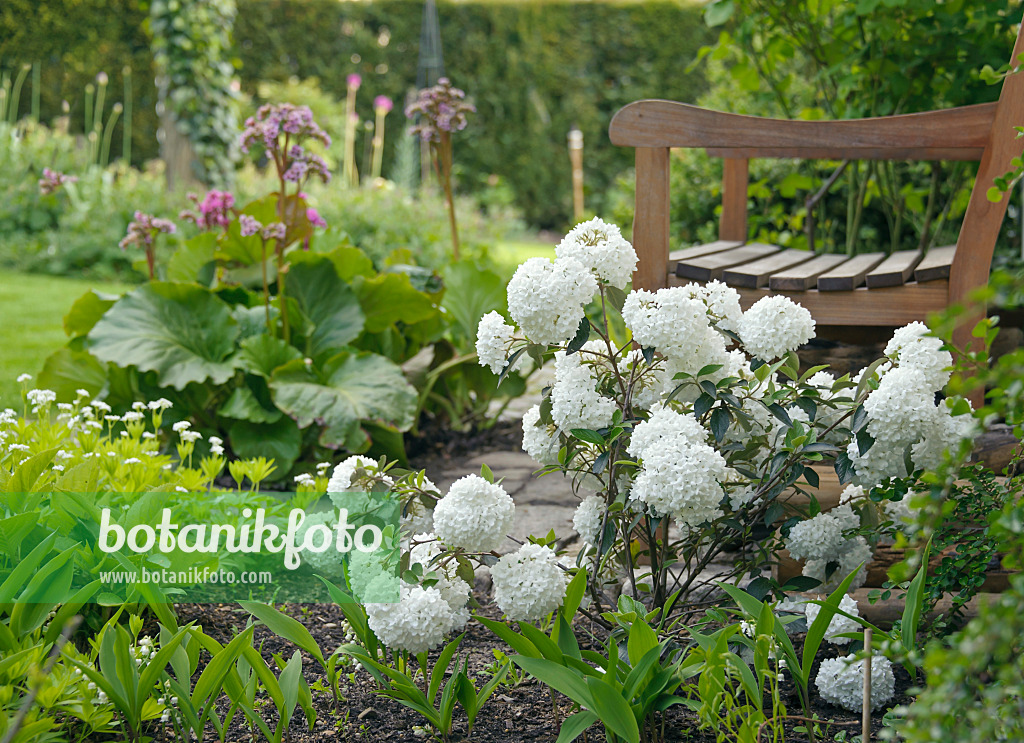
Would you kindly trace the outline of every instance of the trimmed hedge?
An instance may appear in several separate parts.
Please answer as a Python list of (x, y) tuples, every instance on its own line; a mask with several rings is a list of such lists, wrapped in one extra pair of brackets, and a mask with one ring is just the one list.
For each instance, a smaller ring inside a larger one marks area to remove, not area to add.
[[(532, 1), (438, 3), (446, 74), (469, 94), (479, 110), (467, 129), (455, 138), (455, 156), (463, 190), (482, 188), (491, 173), (509, 182), (528, 221), (541, 226), (562, 227), (571, 213), (571, 176), (566, 137), (574, 122), (584, 132), (587, 205), (592, 211), (603, 208), (604, 194), (615, 175), (632, 165), (632, 153), (612, 146), (607, 139), (607, 125), (616, 109), (637, 98), (655, 97), (694, 101), (705, 88), (704, 75), (684, 72), (701, 46), (712, 41), (697, 4), (674, 2), (569, 3)], [(365, 120), (374, 94), (385, 94), (400, 102), (415, 83), (423, 3), (418, 0), (386, 0), (370, 3), (340, 3), (335, 0), (241, 0), (235, 33), (246, 87), (251, 89), (256, 80), (319, 77), (322, 87), (343, 99), (346, 74), (359, 71), (363, 78), (360, 102)], [(400, 116), (392, 115), (388, 130), (393, 133)]]
[[(602, 210), (605, 192), (615, 175), (632, 164), (631, 153), (609, 144), (606, 127), (618, 107), (643, 96), (694, 101), (706, 86), (702, 73), (684, 72), (700, 47), (714, 38), (702, 21), (699, 4), (679, 1), (576, 3), (530, 0), (451, 2), (438, 2), (446, 74), (470, 94), (479, 111), (455, 142), (455, 158), (462, 190), (481, 189), (493, 173), (502, 177), (512, 188), (528, 220), (540, 226), (562, 227), (571, 215), (571, 175), (565, 136), (574, 123), (584, 132), (588, 210)], [(254, 94), (258, 81), (318, 76), (323, 88), (343, 100), (347, 73), (358, 72), (364, 77), (359, 103), (363, 119), (370, 119), (373, 96), (385, 93), (397, 102), (396, 112), (389, 117), (385, 175), (394, 157), (395, 134), (406, 126), (399, 109), (409, 90), (415, 86), (423, 3), (419, 0), (382, 0), (360, 3), (331, 0), (238, 0), (235, 43), (243, 89)], [(59, 115), (62, 98), (73, 103), (73, 127), (81, 127), (82, 90), (100, 69), (112, 76), (108, 101), (120, 100), (120, 67), (130, 58), (135, 72), (135, 153), (138, 160), (157, 155), (155, 100), (148, 43), (142, 25), (147, 15), (140, 0), (5, 0), (0, 6), (0, 63), (8, 70), (25, 61), (43, 60), (43, 120)], [(342, 122), (325, 122), (338, 135)], [(29, 96), (22, 95), (22, 110), (27, 113)]]

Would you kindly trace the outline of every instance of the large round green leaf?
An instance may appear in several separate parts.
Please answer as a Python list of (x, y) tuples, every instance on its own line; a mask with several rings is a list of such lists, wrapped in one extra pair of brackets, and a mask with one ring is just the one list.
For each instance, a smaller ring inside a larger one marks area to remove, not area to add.
[(417, 397), (415, 389), (407, 383), (399, 367), (378, 354), (342, 352), (330, 358), (318, 369), (301, 361), (293, 361), (277, 369), (270, 383), (276, 405), (297, 420), (300, 428), (316, 423), (326, 427), (320, 441), (329, 446), (342, 446), (356, 434), (360, 420), (378, 421), (405, 431), (412, 425)]
[(86, 389), (94, 398), (102, 390), (107, 380), (106, 366), (98, 361), (87, 352), (73, 350), (67, 347), (62, 347), (48, 357), (36, 381), (42, 388), (56, 391), (58, 401), (69, 402), (78, 398), (78, 389)]
[(305, 317), (313, 327), (309, 334), (307, 354), (312, 357), (340, 349), (355, 339), (363, 330), (365, 319), (358, 299), (350, 287), (338, 277), (334, 264), (328, 257), (311, 254), (300, 254), (295, 257), (287, 275), (287, 291), (290, 298), (294, 300)]
[(389, 273), (366, 279), (356, 285), (359, 301), (366, 316), (365, 331), (373, 333), (380, 332), (400, 321), (410, 325), (429, 319), (439, 313), (429, 295), (415, 289), (411, 284), (409, 276), (401, 273)]
[(196, 285), (167, 282), (151, 282), (124, 296), (100, 319), (89, 333), (89, 350), (96, 358), (123, 366), (133, 366), (142, 371), (155, 371), (160, 384), (182, 390), (189, 382), (223, 384), (234, 372), (233, 353), (239, 330), (228, 306), (208, 290)]
[(273, 423), (256, 423), (248, 421), (238, 421), (231, 424), (228, 431), (230, 447), (236, 456), (244, 459), (262, 457), (274, 460), (276, 468), (269, 480), (279, 480), (288, 474), (301, 452), (302, 437), (299, 428), (292, 419), (283, 416)]

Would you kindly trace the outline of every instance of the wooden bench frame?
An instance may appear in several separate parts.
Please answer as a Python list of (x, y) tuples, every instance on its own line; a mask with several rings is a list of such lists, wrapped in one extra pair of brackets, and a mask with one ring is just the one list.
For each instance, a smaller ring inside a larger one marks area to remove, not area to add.
[[(1011, 169), (1010, 161), (1024, 151), (1024, 140), (1018, 139), (1014, 127), (1024, 125), (1024, 71), (1006, 77), (998, 102), (937, 111), (869, 119), (822, 121), (780, 120), (724, 113), (664, 100), (643, 100), (625, 106), (614, 115), (609, 131), (612, 144), (636, 148), (636, 198), (632, 240), (640, 261), (634, 275), (634, 288), (653, 290), (684, 282), (669, 274), (670, 235), (669, 168), (671, 148), (704, 148), (711, 156), (723, 157), (723, 206), (719, 229), (719, 240), (746, 242), (748, 165), (750, 158), (937, 160), (980, 160), (978, 174), (962, 224), (948, 280), (908, 283), (897, 287), (828, 292), (770, 292), (765, 289), (740, 289), (743, 307), (770, 293), (786, 294), (807, 307), (820, 325), (851, 326), (901, 326), (955, 303), (964, 303), (973, 289), (987, 284), (994, 247), (1008, 205), (1009, 193), (993, 204), (986, 195), (995, 178)], [(961, 349), (972, 343), (969, 321), (957, 330), (954, 341)], [(1024, 28), (1022, 24), (1010, 60), (1016, 60), (1024, 51)]]

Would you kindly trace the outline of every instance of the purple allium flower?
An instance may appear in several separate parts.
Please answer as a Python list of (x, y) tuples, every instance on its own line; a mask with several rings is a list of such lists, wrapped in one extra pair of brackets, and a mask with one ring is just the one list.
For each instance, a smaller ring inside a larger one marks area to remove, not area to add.
[(386, 114), (393, 110), (393, 102), (388, 96), (380, 95), (375, 98), (373, 104), (375, 111)]
[(348, 89), (353, 90), (358, 90), (361, 85), (361, 76), (357, 73), (352, 73), (348, 75), (346, 80)]
[(422, 141), (435, 142), (440, 140), (442, 132), (452, 133), (463, 130), (467, 124), (466, 114), (477, 111), (473, 105), (465, 101), (465, 91), (452, 87), (448, 78), (440, 78), (435, 86), (420, 90), (417, 95), (417, 100), (404, 110), (407, 118), (419, 117), (419, 122), (410, 128), (410, 133), (419, 137)]
[(307, 220), (315, 227), (323, 228), (327, 227), (327, 223), (314, 207), (308, 207), (306, 211)]
[(42, 174), (42, 178), (39, 179), (38, 184), (41, 195), (48, 195), (54, 193), (67, 183), (77, 182), (78, 178), (74, 176), (70, 176), (44, 167)]

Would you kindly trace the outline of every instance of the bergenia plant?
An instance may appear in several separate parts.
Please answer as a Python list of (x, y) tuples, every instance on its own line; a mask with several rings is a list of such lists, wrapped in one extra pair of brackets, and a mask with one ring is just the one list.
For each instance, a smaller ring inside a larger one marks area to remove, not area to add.
[(440, 78), (436, 85), (419, 91), (416, 100), (405, 109), (406, 117), (417, 121), (408, 131), (424, 142), (429, 143), (433, 165), (444, 190), (449, 216), (454, 259), (459, 260), (459, 245), (451, 179), (452, 171), (452, 134), (464, 130), (467, 124), (467, 114), (476, 112), (475, 106), (465, 100), (466, 92), (452, 86), (448, 78)]
[(243, 152), (248, 153), (254, 148), (262, 148), (275, 167), (280, 190), (275, 194), (277, 222), (255, 226), (251, 224), (242, 225), (243, 236), (260, 234), (264, 253), (264, 294), (269, 304), (269, 292), (266, 274), (266, 251), (269, 244), (273, 244), (277, 270), (278, 300), (281, 314), (283, 338), (287, 341), (291, 338), (286, 289), (285, 251), (293, 243), (308, 234), (311, 220), (302, 189), (309, 179), (316, 177), (327, 183), (332, 176), (324, 159), (308, 149), (309, 142), (318, 142), (325, 147), (330, 147), (331, 139), (314, 120), (310, 107), (287, 104), (266, 104), (258, 110), (256, 116), (247, 119), (240, 143)]
[(132, 245), (143, 249), (147, 263), (148, 275), (151, 280), (155, 278), (155, 239), (158, 234), (172, 234), (176, 232), (176, 224), (166, 219), (158, 218), (137, 210), (134, 214), (134, 220), (129, 223), (126, 236), (120, 241), (119, 246), (123, 251)]

